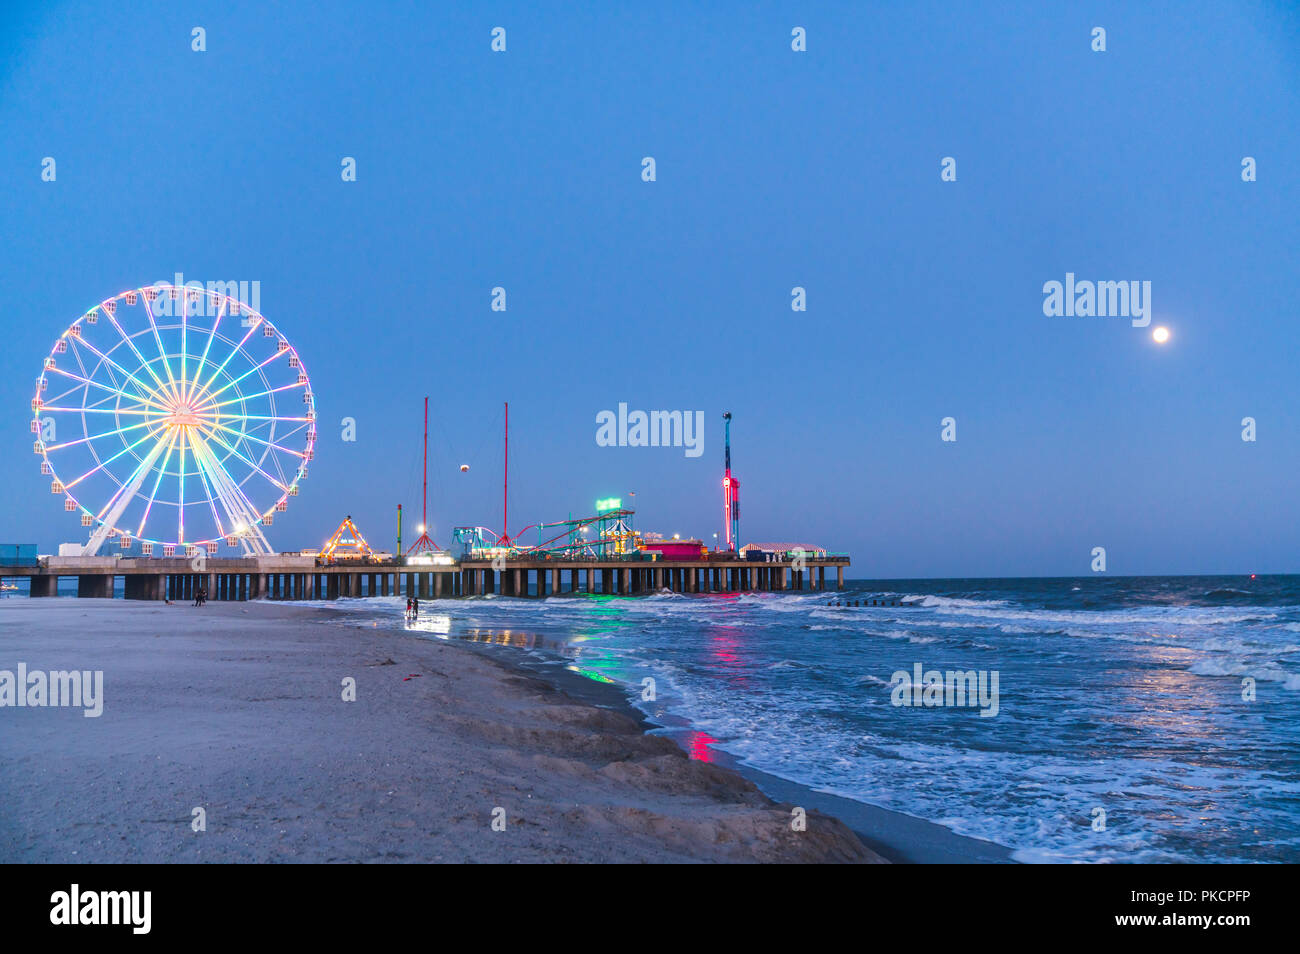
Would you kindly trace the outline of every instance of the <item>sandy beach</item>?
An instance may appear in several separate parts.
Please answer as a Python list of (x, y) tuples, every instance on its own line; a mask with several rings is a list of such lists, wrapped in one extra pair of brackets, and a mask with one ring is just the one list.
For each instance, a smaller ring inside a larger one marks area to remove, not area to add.
[[(689, 759), (670, 739), (649, 735), (624, 707), (598, 704), (459, 645), (411, 636), (399, 630), (342, 623), (335, 611), (261, 603), (211, 603), (207, 607), (90, 599), (0, 600), (0, 670), (103, 670), (103, 715), (87, 719), (79, 708), (0, 708), (0, 862), (883, 862), (845, 823), (808, 805), (806, 831), (792, 831), (792, 805), (775, 803), (735, 771)], [(355, 679), (356, 701), (343, 701), (345, 679)], [(196, 807), (204, 811), (206, 831), (192, 831)]]

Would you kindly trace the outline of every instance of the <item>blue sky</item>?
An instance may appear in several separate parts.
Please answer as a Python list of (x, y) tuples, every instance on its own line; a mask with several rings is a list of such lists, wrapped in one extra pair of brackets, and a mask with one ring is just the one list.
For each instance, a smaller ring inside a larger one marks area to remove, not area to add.
[[(290, 337), (310, 371), (322, 425), (311, 478), (268, 535), (278, 549), (318, 545), (349, 512), (375, 542), (392, 545), (396, 504), (418, 512), (421, 398), (431, 395), (431, 518), (440, 543), (454, 524), (500, 525), (501, 402), (511, 406), (511, 527), (590, 512), (595, 498), (636, 492), (639, 528), (706, 538), (720, 531), (721, 413), (731, 411), (744, 540), (802, 540), (853, 553), (855, 577), (1088, 574), (1092, 547), (1106, 546), (1110, 573), (1300, 572), (1300, 410), (1296, 383), (1300, 168), (1300, 17), (1285, 3), (1181, 4), (692, 4), (166, 4), (6, 4), (0, 14), (0, 319), (4, 327), (0, 476), (8, 492), (0, 539), (52, 547), (83, 532), (50, 495), (30, 449), (27, 403), (49, 343), (87, 307), (122, 290), (172, 278), (260, 281), (262, 311)], [(1042, 284), (1065, 277), (1151, 280), (1155, 320), (1174, 334), (1164, 348), (1123, 318), (1045, 318)], [(702, 458), (675, 449), (597, 447), (595, 416), (618, 407), (703, 410), (709, 427)], [(807, 288), (808, 312), (791, 312), (791, 287)], [(939, 181), (943, 156), (957, 158), (957, 182)], [(507, 52), (490, 51), (492, 27), (507, 28)], [(340, 180), (341, 157), (356, 157), (357, 182)], [(507, 312), (489, 310), (493, 286), (507, 289)], [(957, 418), (957, 442), (939, 440), (943, 417)], [(806, 28), (808, 52), (790, 50), (792, 27)], [(1258, 182), (1241, 181), (1242, 157), (1257, 159)], [(641, 157), (656, 158), (657, 182), (641, 180)], [(1244, 416), (1257, 419), (1258, 441), (1240, 440)], [(1107, 52), (1091, 50), (1092, 27), (1107, 29)], [(40, 180), (44, 156), (56, 157), (57, 181)], [(191, 51), (192, 27), (205, 28), (207, 52)], [(357, 441), (341, 440), (343, 416), (357, 419)]]

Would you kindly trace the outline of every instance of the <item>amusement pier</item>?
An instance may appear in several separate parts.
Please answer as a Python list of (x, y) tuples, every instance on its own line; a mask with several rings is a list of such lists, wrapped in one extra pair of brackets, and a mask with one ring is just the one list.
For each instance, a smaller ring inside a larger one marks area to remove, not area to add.
[[(268, 528), (299, 494), (319, 447), (315, 398), (303, 358), (281, 330), (230, 292), (230, 283), (183, 283), (178, 280), (130, 289), (90, 307), (62, 332), (44, 358), (31, 402), (31, 448), (51, 497), (61, 503), (68, 530), (78, 525), (84, 541), (60, 543), (57, 554), (38, 554), (36, 544), (0, 544), (0, 586), (12, 593), (24, 582), (31, 597), (51, 597), (71, 591), (59, 581), (75, 579), (77, 596), (145, 600), (321, 600), (391, 595), (433, 599), (495, 594), (515, 597), (825, 590), (827, 568), (835, 569), (835, 587), (842, 590), (848, 557), (809, 543), (740, 543), (739, 484), (731, 469), (731, 413), (723, 413), (722, 538), (713, 545), (635, 529), (635, 511), (616, 496), (596, 501), (593, 516), (530, 525), (509, 533), (509, 404), (505, 404), (500, 531), (483, 526), (454, 526), (446, 549), (430, 538), (428, 516), (428, 398), (424, 398), (424, 443), (421, 517), (415, 541), (403, 549), (401, 504), (396, 505), (397, 547), (390, 553), (371, 547), (349, 515), (322, 547), (277, 553), (268, 539)], [(626, 412), (620, 404), (620, 445), (681, 446), (685, 411)]]
[(14, 558), (0, 558), (0, 574), (6, 579), (27, 578), (31, 597), (55, 597), (60, 578), (76, 578), (78, 597), (112, 598), (119, 578), (125, 599), (191, 601), (202, 586), (211, 600), (331, 600), (343, 597), (404, 596), (433, 599), (489, 594), (538, 597), (584, 593), (629, 596), (661, 592), (696, 593), (825, 590), (827, 568), (835, 570), (835, 587), (842, 590), (847, 556), (792, 558), (760, 562), (736, 559), (734, 555), (712, 555), (698, 560), (570, 559), (464, 560), (447, 564), (408, 564), (401, 560), (326, 563), (311, 555), (205, 559), (199, 571), (193, 558), (46, 557), (33, 566), (15, 565)]

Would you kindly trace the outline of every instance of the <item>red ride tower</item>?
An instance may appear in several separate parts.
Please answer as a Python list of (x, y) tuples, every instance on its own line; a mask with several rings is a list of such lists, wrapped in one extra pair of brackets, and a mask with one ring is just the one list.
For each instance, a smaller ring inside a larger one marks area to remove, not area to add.
[(724, 509), (724, 525), (727, 550), (739, 553), (739, 540), (738, 525), (739, 519), (738, 480), (731, 474), (730, 440), (730, 425), (732, 416), (729, 411), (723, 414), (724, 420), (725, 473), (723, 481)]

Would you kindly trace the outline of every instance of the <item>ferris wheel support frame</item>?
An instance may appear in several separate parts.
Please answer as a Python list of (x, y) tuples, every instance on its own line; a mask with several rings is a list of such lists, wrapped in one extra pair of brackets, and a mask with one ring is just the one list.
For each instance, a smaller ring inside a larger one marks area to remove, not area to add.
[(153, 464), (164, 449), (164, 443), (160, 441), (154, 447), (138, 465), (133, 479), (120, 489), (106, 517), (91, 535), (89, 540), (82, 550), (83, 556), (94, 556), (139, 489), (150, 472)]
[(234, 523), (234, 528), (245, 553), (251, 555), (271, 555), (273, 551), (257, 523), (258, 515), (253, 504), (221, 467), (213, 467), (211, 462), (216, 460), (213, 452), (202, 439), (192, 439), (195, 461), (212, 485), (229, 517)]

